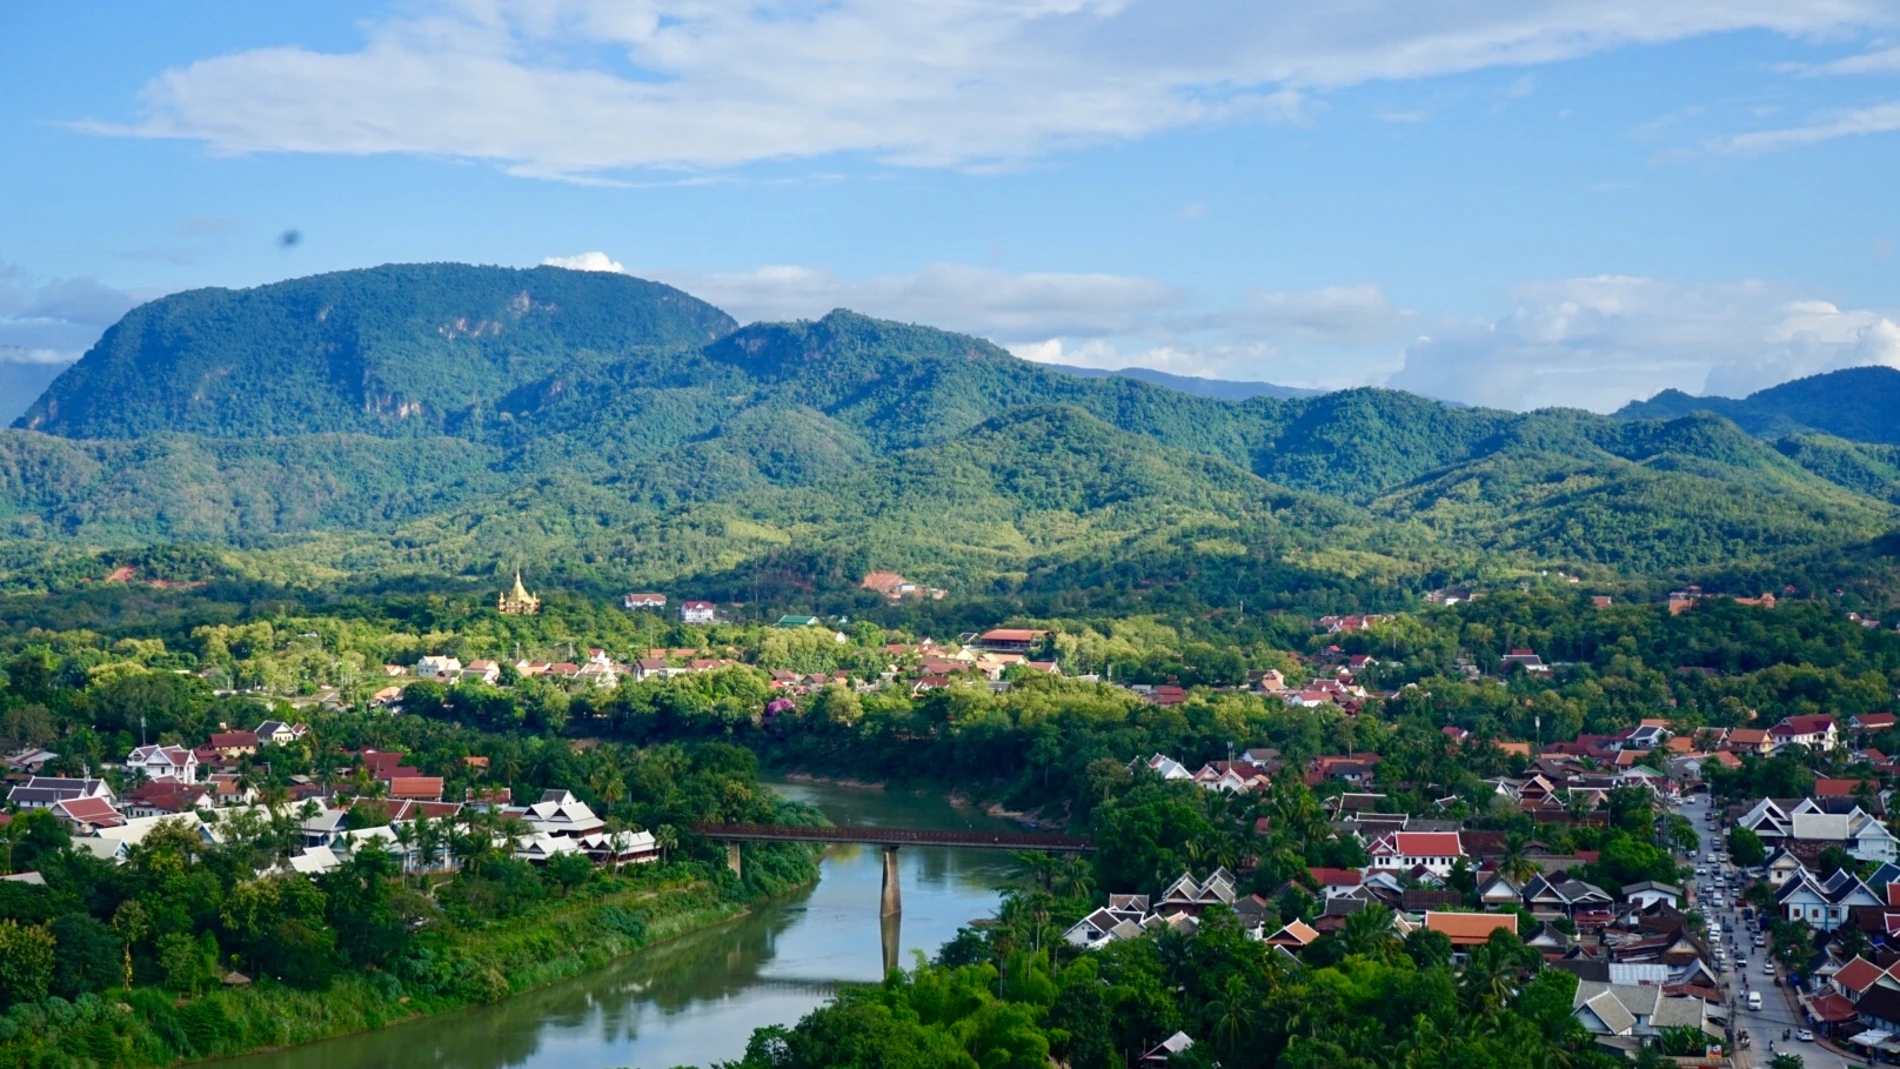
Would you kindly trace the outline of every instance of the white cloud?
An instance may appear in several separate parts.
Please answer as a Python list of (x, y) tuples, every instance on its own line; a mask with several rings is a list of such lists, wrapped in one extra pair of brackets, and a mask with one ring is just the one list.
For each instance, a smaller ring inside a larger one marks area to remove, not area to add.
[(1283, 355), (1269, 343), (1222, 343), (1182, 346), (1134, 346), (1125, 351), (1109, 339), (1090, 339), (1078, 345), (1067, 345), (1061, 338), (1007, 346), (1015, 356), (1038, 362), (1111, 370), (1135, 367), (1157, 370), (1184, 376), (1252, 381), (1271, 374)]
[(1373, 283), (1350, 286), (1332, 286), (1306, 291), (1256, 291), (1250, 294), (1242, 309), (1223, 318), (1230, 322), (1262, 332), (1312, 341), (1339, 344), (1366, 343), (1389, 339), (1410, 314), (1392, 307), (1382, 289)]
[(1709, 147), (1719, 153), (1749, 156), (1795, 148), (1841, 138), (1900, 130), (1900, 102), (1887, 102), (1872, 106), (1824, 115), (1807, 124), (1781, 129), (1758, 131), (1732, 136), (1711, 143)]
[[(1522, 285), (1509, 292), (1514, 308), (1495, 321), (1430, 317), (1394, 306), (1380, 285), (1366, 283), (1297, 291), (1249, 291), (1230, 305), (1209, 307), (1195, 295), (1142, 276), (1073, 273), (1017, 273), (958, 264), (933, 264), (917, 272), (850, 281), (813, 267), (784, 265), (732, 273), (638, 270), (634, 273), (668, 282), (724, 308), (743, 321), (817, 318), (836, 308), (970, 333), (996, 341), (1024, 359), (1113, 370), (1141, 366), (1183, 375), (1330, 388), (1379, 383), (1436, 397), (1508, 409), (1566, 406), (1608, 411), (1666, 388), (1738, 396), (1803, 375), (1874, 363), (1900, 367), (1900, 326), (1881, 312), (1840, 307), (1792, 286), (1765, 283), (1683, 284), (1637, 277), (1599, 276)], [(583, 269), (621, 270), (619, 263), (603, 252), (543, 261)]]
[(623, 264), (613, 260), (601, 251), (588, 251), (577, 255), (564, 257), (558, 256), (545, 258), (541, 262), (543, 266), (550, 266), (579, 271), (628, 273)]
[(1847, 57), (1821, 64), (1798, 64), (1785, 68), (1793, 72), (1811, 76), (1879, 74), (1900, 73), (1900, 46)]
[(898, 164), (977, 166), (1014, 161), (1074, 145), (1125, 140), (1180, 126), (1301, 118), (1308, 93), (1341, 86), (1551, 62), (1615, 48), (1751, 29), (1812, 36), (1893, 21), (1888, 0), (1482, 0), (1450, 6), (1371, 0), (1341, 19), (1336, 5), (1309, 0), (1267, 4), (1242, 0), (852, 0), (417, 0), (407, 15), (366, 23), (364, 47), (346, 53), (277, 46), (206, 59), (164, 73), (146, 84), (132, 120), (81, 124), (100, 133), (196, 140), (219, 152), (405, 153), (494, 161), (520, 174), (573, 178), (632, 168), (721, 168), (752, 161), (861, 151)]
[(1666, 388), (1738, 396), (1799, 376), (1868, 363), (1900, 362), (1900, 331), (1891, 320), (1871, 311), (1842, 309), (1783, 287), (1759, 282), (1687, 285), (1642, 278), (1603, 276), (1524, 286), (1515, 291), (1516, 309), (1494, 322), (1449, 322), (1420, 337), (1406, 350), (1404, 367), (1387, 382), (1393, 387), (1473, 403), (1513, 409), (1564, 406), (1608, 411)]

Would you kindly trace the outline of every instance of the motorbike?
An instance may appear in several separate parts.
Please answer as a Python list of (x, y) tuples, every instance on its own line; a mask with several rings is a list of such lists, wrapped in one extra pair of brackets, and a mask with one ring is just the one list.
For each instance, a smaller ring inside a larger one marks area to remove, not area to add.
[(1785, 1040), (1790, 1039), (1792, 1034), (1790, 1029), (1784, 1029), (1783, 1038)]

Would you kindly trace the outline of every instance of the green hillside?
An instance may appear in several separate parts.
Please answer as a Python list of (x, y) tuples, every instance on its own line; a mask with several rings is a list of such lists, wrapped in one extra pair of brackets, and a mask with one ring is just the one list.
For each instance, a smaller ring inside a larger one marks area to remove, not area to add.
[(1720, 397), (1695, 397), (1669, 389), (1646, 401), (1630, 403), (1616, 414), (1621, 419), (1669, 418), (1704, 410), (1726, 417), (1754, 435), (1775, 438), (1798, 432), (1817, 432), (1855, 441), (1900, 445), (1900, 369), (1874, 366), (1846, 369), (1784, 383), (1739, 399)]
[(1018, 359), (982, 339), (838, 311), (820, 320), (743, 326), (680, 292), (621, 276), (426, 265), (347, 272), (244, 291), (195, 291), (135, 309), (32, 407), (29, 430), (0, 431), (0, 567), (17, 587), (91, 549), (191, 542), (217, 547), (226, 566), (261, 577), (485, 575), (518, 562), (589, 585), (757, 574), (763, 561), (877, 564), (963, 591), (1084, 588), (1135, 593), (1171, 583), (1253, 600), (1348, 579), (1415, 586), (1489, 571), (1563, 567), (1663, 582), (1704, 575), (1812, 574), (1832, 550), (1874, 562), (1900, 502), (1900, 458), (1891, 447), (1805, 433), (1770, 442), (1705, 411), (1645, 421), (1561, 409), (1524, 414), (1451, 406), (1393, 390), (1359, 389), (1312, 397), (1209, 398), (1128, 378), (1078, 376)]
[(737, 326), (725, 313), (669, 287), (613, 274), (424, 263), (325, 274), (241, 291), (206, 289), (174, 294), (132, 310), (48, 388), (15, 425), (71, 438), (123, 438), (170, 432), (234, 438), (344, 431), (406, 436), (437, 433), (483, 419), (499, 397), (562, 367), (650, 350), (700, 346)]

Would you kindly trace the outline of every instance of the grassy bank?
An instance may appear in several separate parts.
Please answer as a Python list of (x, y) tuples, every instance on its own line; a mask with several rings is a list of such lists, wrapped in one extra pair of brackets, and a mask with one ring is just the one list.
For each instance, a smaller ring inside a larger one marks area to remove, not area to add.
[(303, 1043), (377, 1028), (406, 1019), (492, 1001), (599, 968), (615, 958), (746, 912), (746, 898), (680, 869), (674, 874), (651, 872), (602, 879), (527, 916), (502, 924), (432, 933), (389, 969), (343, 974), (322, 990), (308, 991), (264, 981), (184, 999), (158, 988), (117, 989), (71, 1001), (55, 998), (15, 1007), (0, 1017), (0, 1067), (24, 1069), (149, 1069)]

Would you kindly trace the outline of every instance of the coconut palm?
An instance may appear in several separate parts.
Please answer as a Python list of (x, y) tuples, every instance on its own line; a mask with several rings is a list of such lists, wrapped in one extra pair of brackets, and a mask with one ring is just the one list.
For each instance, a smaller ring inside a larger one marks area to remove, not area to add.
[(1093, 867), (1082, 856), (1071, 854), (1061, 860), (1054, 873), (1054, 890), (1065, 898), (1087, 900), (1094, 890), (1094, 876)]
[(407, 886), (411, 868), (408, 861), (416, 844), (416, 836), (413, 826), (407, 823), (391, 825), (391, 832), (403, 852), (403, 862), (401, 866), (401, 880)]
[(1519, 887), (1529, 882), (1539, 871), (1539, 867), (1529, 858), (1525, 836), (1520, 833), (1511, 833), (1508, 837), (1504, 853), (1499, 861), (1499, 872)]
[(1224, 1059), (1231, 1057), (1251, 1041), (1258, 999), (1241, 975), (1229, 975), (1219, 995), (1209, 1003), (1207, 1008), (1212, 1024), (1211, 1036), (1216, 1049)]
[(1348, 916), (1341, 934), (1341, 939), (1348, 954), (1362, 955), (1387, 963), (1394, 961), (1400, 953), (1401, 943), (1392, 926), (1393, 915), (1389, 908), (1379, 903), (1370, 903), (1358, 912)]

